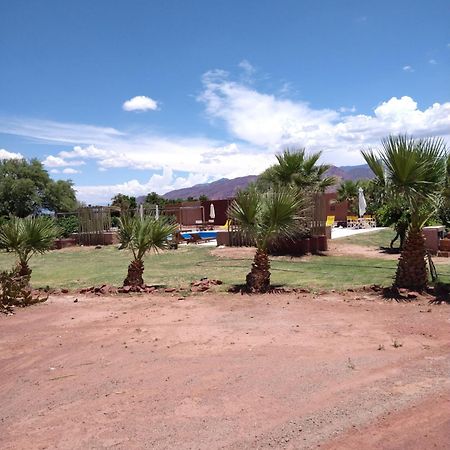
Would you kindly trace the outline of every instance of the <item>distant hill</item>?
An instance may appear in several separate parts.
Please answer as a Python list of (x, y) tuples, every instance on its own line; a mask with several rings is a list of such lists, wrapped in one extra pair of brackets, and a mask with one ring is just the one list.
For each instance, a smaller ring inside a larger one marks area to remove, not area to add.
[(242, 189), (247, 187), (249, 183), (256, 181), (258, 177), (255, 175), (250, 175), (248, 176), (231, 179), (224, 178), (210, 183), (200, 184), (187, 188), (170, 191), (163, 195), (164, 198), (171, 200), (181, 198), (185, 199), (189, 197), (197, 198), (202, 195), (206, 196), (211, 200), (224, 199), (233, 197), (239, 189)]
[(373, 178), (373, 173), (367, 164), (361, 164), (363, 165), (349, 166), (342, 166), (337, 168), (344, 172), (344, 176), (343, 179), (350, 179), (354, 181), (361, 179), (369, 179)]
[[(232, 198), (239, 189), (247, 188), (248, 184), (255, 181), (258, 177), (254, 175), (230, 179), (224, 178), (210, 183), (200, 184), (190, 187), (171, 191), (164, 194), (163, 197), (167, 199), (176, 199), (181, 198), (185, 199), (189, 197), (197, 198), (202, 195), (206, 196), (211, 200)], [(339, 180), (348, 180), (369, 179), (373, 177), (372, 172), (366, 164), (354, 166), (340, 166), (342, 167), (333, 166), (328, 170), (328, 175), (334, 176)]]

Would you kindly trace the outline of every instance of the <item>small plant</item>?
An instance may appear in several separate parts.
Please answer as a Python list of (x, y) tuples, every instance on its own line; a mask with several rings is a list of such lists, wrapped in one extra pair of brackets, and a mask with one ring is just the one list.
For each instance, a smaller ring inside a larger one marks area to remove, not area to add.
[(17, 271), (19, 276), (30, 278), (32, 270), (29, 266), (29, 261), (34, 254), (43, 254), (51, 249), (55, 240), (59, 235), (59, 231), (55, 225), (53, 220), (47, 217), (32, 217), (22, 218), (12, 217), (0, 227), (0, 248), (9, 252), (13, 252), (17, 255), (18, 261)]
[(382, 351), (380, 350), (385, 350), (385, 346), (383, 344), (379, 344), (378, 349), (376, 350)]
[(395, 339), (394, 338), (392, 345), (395, 348), (399, 348), (403, 346), (403, 344), (399, 341), (398, 341)]
[(124, 281), (124, 286), (129, 286), (137, 290), (144, 285), (143, 275), (144, 271), (144, 264), (143, 259), (145, 254), (151, 250), (157, 251), (169, 248), (169, 237), (175, 234), (177, 227), (169, 223), (165, 217), (158, 219), (148, 217), (143, 219), (126, 215), (120, 219), (119, 239), (121, 243), (121, 249), (130, 249), (133, 255), (133, 259), (128, 268), (127, 276)]
[(270, 290), (270, 264), (268, 250), (271, 242), (280, 237), (290, 237), (297, 229), (297, 222), (296, 217), (303, 203), (293, 188), (285, 188), (261, 193), (253, 187), (245, 191), (238, 192), (228, 211), (229, 218), (233, 220), (239, 227), (244, 237), (255, 244), (256, 249), (251, 270), (246, 276), (246, 287), (249, 292), (264, 293)]
[(351, 370), (355, 370), (356, 366), (355, 365), (351, 359), (350, 356), (347, 361), (347, 367), (351, 369)]

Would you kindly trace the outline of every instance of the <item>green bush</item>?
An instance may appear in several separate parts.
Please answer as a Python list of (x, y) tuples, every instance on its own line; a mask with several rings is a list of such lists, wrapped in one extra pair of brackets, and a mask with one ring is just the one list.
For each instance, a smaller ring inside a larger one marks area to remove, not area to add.
[(69, 235), (73, 233), (77, 233), (79, 230), (79, 220), (78, 216), (74, 215), (69, 215), (71, 216), (63, 216), (58, 218), (57, 221), (57, 225), (61, 230), (61, 236), (64, 238), (68, 237)]
[(120, 217), (118, 216), (111, 216), (111, 227), (115, 228), (119, 228), (120, 224)]

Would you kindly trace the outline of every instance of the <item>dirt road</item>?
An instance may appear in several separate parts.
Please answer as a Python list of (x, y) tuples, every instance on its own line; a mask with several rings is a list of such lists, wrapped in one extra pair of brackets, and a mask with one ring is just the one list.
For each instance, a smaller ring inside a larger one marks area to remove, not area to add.
[(312, 294), (249, 296), (210, 293), (179, 300), (175, 297), (150, 295), (130, 298), (78, 296), (79, 301), (74, 304), (74, 296), (57, 297), (0, 320), (0, 448), (5, 449), (219, 449), (251, 448), (406, 449), (450, 448), (450, 309), (448, 305), (430, 306), (424, 301), (409, 303), (385, 302), (365, 293), (329, 294), (314, 298)]

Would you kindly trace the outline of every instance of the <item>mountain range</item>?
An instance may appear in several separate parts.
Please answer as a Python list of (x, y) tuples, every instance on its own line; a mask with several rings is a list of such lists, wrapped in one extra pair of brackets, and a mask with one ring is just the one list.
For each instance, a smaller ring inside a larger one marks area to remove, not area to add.
[[(163, 195), (164, 198), (172, 200), (181, 198), (186, 199), (190, 197), (197, 198), (203, 195), (212, 200), (231, 198), (235, 195), (238, 190), (246, 188), (249, 183), (256, 181), (258, 175), (249, 175), (247, 176), (230, 179), (224, 178), (210, 183), (198, 184), (191, 187), (169, 191)], [(342, 180), (348, 180), (369, 179), (373, 177), (372, 172), (366, 164), (354, 166), (331, 166), (327, 173), (330, 176), (334, 176), (338, 179), (338, 183)]]

